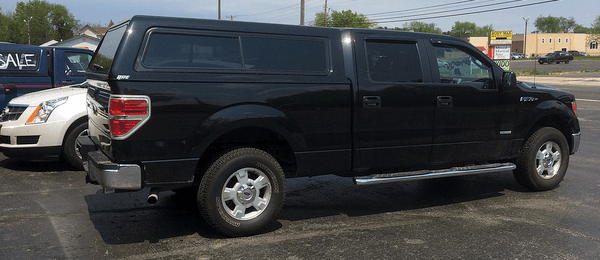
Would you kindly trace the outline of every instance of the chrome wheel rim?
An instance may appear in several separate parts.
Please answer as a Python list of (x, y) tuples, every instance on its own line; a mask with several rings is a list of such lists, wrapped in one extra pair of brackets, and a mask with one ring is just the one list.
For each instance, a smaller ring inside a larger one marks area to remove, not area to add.
[(222, 192), (221, 201), (225, 211), (230, 216), (237, 220), (250, 220), (255, 218), (262, 214), (267, 207), (270, 201), (272, 193), (272, 186), (269, 179), (265, 173), (255, 168), (244, 168), (235, 172), (228, 178), (223, 187)]
[[(74, 146), (74, 150), (76, 155), (79, 159), (83, 159), (80, 149), (77, 146), (77, 142), (75, 142)], [(84, 130), (78, 134), (77, 138), (84, 136), (88, 136), (89, 134), (88, 129), (86, 129)]]
[(561, 150), (559, 145), (556, 142), (550, 141), (543, 143), (537, 151), (536, 158), (536, 169), (538, 176), (544, 179), (550, 179), (554, 177), (559, 171), (562, 161)]

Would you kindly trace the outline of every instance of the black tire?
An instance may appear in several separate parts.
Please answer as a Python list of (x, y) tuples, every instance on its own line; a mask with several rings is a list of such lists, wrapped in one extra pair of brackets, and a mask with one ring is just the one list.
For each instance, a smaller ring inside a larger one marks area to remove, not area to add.
[(560, 61), (556, 61), (556, 64), (560, 64)]
[[(253, 148), (240, 148), (229, 151), (220, 157), (208, 168), (201, 181), (197, 196), (198, 206), (201, 213), (206, 222), (215, 230), (225, 235), (234, 237), (252, 235), (260, 232), (275, 220), (284, 204), (286, 188), (284, 172), (279, 163), (270, 155), (264, 151)], [(226, 198), (221, 195), (228, 193), (231, 195)]]
[(541, 61), (538, 61), (539, 64), (543, 64), (545, 62)]
[(528, 139), (522, 148), (516, 162), (517, 168), (513, 172), (516, 179), (521, 185), (531, 190), (536, 191), (550, 190), (556, 187), (563, 179), (566, 173), (569, 161), (569, 146), (564, 135), (555, 128), (547, 127), (538, 130)]
[(76, 146), (76, 139), (80, 136), (88, 136), (88, 124), (87, 120), (83, 121), (75, 122), (71, 129), (67, 133), (64, 140), (62, 150), (62, 158), (72, 166), (79, 170), (83, 170), (83, 162), (82, 157), (79, 151)]
[(571, 61), (567, 60), (566, 59), (565, 64), (569, 64), (569, 62)]

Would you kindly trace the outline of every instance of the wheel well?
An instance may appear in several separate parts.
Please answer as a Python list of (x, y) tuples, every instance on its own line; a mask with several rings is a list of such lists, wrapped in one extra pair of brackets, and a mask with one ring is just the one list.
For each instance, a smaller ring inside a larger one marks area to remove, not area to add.
[(571, 129), (565, 121), (556, 116), (547, 116), (538, 121), (531, 129), (529, 133), (527, 134), (526, 139), (530, 137), (534, 133), (541, 128), (546, 127), (552, 127), (560, 131), (565, 137), (571, 150), (573, 146), (573, 141), (571, 137), (572, 133)]
[(271, 130), (258, 127), (247, 127), (233, 130), (222, 135), (211, 143), (200, 158), (196, 171), (196, 176), (195, 181), (199, 182), (203, 174), (213, 161), (223, 154), (233, 149), (241, 147), (251, 147), (263, 150), (275, 158), (284, 170), (286, 176), (292, 176), (295, 174), (296, 164), (292, 148), (283, 136)]
[(64, 137), (63, 135), (62, 145), (64, 145), (65, 140), (66, 142), (66, 137), (72, 132), (74, 128), (78, 126), (80, 124), (84, 122), (87, 122), (88, 119), (87, 116), (84, 116), (74, 121), (69, 127), (65, 133)]

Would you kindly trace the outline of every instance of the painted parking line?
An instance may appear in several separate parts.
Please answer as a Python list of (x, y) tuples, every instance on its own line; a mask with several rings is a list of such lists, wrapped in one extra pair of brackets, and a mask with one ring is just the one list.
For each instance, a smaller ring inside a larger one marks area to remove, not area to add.
[(592, 102), (596, 102), (600, 103), (600, 100), (585, 99), (576, 99), (577, 101)]

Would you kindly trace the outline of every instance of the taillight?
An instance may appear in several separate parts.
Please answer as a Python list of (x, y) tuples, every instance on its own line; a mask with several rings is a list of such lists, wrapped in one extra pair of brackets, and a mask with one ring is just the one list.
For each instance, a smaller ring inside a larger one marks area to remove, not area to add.
[(118, 139), (122, 139), (126, 138), (145, 123), (150, 118), (150, 99), (146, 96), (115, 96), (111, 95), (109, 103), (110, 129), (113, 138)]
[(125, 116), (132, 115), (146, 115), (148, 107), (146, 100), (130, 99), (113, 99), (111, 98), (109, 106), (110, 114), (113, 115)]
[(572, 109), (575, 115), (577, 115), (577, 106), (576, 101), (574, 101), (571, 103)]

